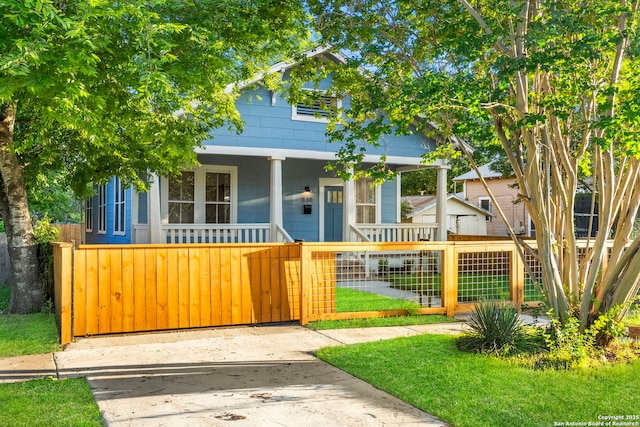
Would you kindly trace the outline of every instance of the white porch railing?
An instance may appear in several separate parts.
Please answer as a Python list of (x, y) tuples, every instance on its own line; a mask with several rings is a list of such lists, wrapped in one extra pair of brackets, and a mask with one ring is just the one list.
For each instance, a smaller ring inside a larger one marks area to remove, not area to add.
[(276, 225), (276, 241), (279, 242), (294, 242), (294, 240), (282, 226), (278, 225)]
[(167, 243), (259, 243), (270, 242), (270, 224), (264, 223), (256, 223), (252, 224), (244, 223), (242, 224), (176, 224), (162, 225), (163, 239)]
[(434, 240), (438, 224), (436, 223), (404, 223), (400, 224), (359, 224), (353, 226), (354, 233), (358, 241), (379, 242), (408, 242)]

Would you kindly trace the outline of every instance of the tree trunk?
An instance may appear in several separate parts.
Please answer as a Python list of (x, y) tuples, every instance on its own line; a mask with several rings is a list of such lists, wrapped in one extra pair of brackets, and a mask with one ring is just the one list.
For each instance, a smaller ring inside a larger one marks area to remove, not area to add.
[(0, 212), (3, 218), (7, 235), (8, 247), (12, 268), (10, 312), (23, 314), (41, 310), (43, 306), (43, 293), (37, 255), (37, 248), (28, 207), (27, 194), (22, 172), (22, 167), (16, 154), (13, 150), (13, 137), (16, 109), (16, 103), (5, 103), (0, 106)]

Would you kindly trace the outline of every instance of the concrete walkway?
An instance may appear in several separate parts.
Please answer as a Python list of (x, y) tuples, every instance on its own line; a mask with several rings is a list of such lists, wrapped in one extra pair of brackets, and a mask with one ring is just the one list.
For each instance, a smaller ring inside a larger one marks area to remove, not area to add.
[(458, 333), (462, 326), (461, 322), (435, 325), (315, 331), (292, 325), (224, 328), (181, 332), (86, 338), (71, 344), (64, 351), (53, 354), (0, 360), (0, 383), (49, 376), (61, 378), (83, 376), (87, 378), (107, 425), (112, 426), (227, 426), (231, 422), (236, 426), (288, 426), (311, 425), (334, 426), (446, 426), (443, 422), (314, 357), (311, 352), (323, 347), (429, 333)]

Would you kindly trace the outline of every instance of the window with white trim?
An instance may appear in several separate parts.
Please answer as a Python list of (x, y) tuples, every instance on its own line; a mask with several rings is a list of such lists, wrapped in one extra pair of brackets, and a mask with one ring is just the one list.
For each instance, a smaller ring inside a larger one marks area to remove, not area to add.
[(361, 178), (355, 182), (356, 210), (356, 223), (361, 224), (369, 224), (376, 223), (376, 187), (372, 178)]
[(169, 223), (179, 224), (194, 223), (195, 205), (195, 173), (192, 171), (185, 171), (180, 176), (169, 178), (168, 193), (168, 211)]
[(106, 185), (99, 185), (98, 188), (98, 234), (106, 234), (106, 211), (107, 189)]
[(120, 178), (116, 177), (114, 181), (114, 235), (125, 235), (125, 190), (123, 186)]
[(222, 166), (204, 165), (190, 171), (186, 171), (177, 177), (164, 179), (162, 184), (163, 216), (168, 224), (223, 224), (236, 222), (237, 210), (236, 204), (237, 182), (237, 168), (232, 166)]
[[(479, 206), (485, 210), (489, 212), (492, 212), (491, 199), (488, 197), (479, 197)], [(486, 222), (490, 222), (492, 221), (492, 217), (493, 216), (489, 215), (484, 218), (486, 218)]]
[(205, 172), (205, 222), (218, 224), (223, 223), (230, 223), (231, 213), (231, 174), (219, 172)]
[(89, 197), (86, 201), (85, 212), (85, 231), (88, 232), (92, 232), (93, 230), (94, 219), (93, 216), (93, 197)]
[(312, 96), (313, 99), (309, 99), (292, 106), (292, 120), (304, 121), (321, 122), (326, 123), (335, 116), (336, 112), (341, 106), (341, 100), (335, 97), (324, 95), (320, 92), (316, 91), (309, 91), (312, 92), (316, 92), (318, 96)]

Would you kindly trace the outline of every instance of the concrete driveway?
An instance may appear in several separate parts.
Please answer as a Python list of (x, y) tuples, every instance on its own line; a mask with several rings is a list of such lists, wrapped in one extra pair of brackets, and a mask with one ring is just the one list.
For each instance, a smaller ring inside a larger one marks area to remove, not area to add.
[[(315, 358), (311, 352), (325, 346), (411, 335), (424, 332), (418, 327), (372, 328), (368, 330), (332, 331), (315, 332), (298, 326), (281, 325), (260, 327), (244, 327), (139, 335), (82, 339), (69, 345), (64, 352), (55, 353), (54, 357), (59, 377), (86, 376), (106, 422), (110, 426), (410, 426), (446, 426), (443, 422)], [(448, 324), (443, 332), (459, 330), (459, 324)]]

